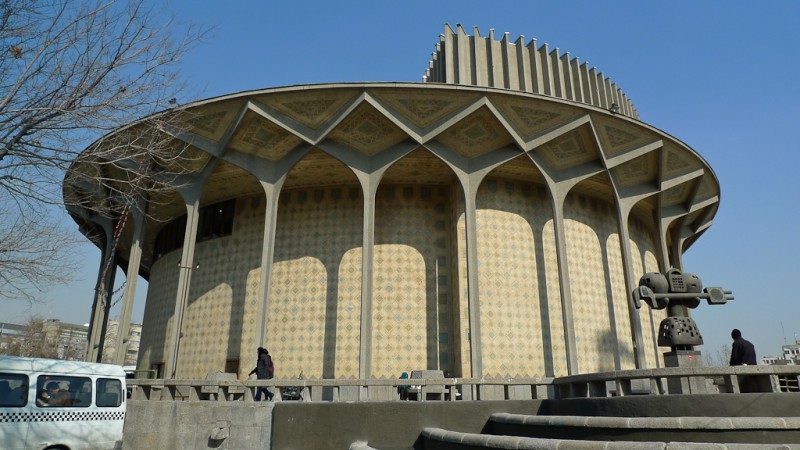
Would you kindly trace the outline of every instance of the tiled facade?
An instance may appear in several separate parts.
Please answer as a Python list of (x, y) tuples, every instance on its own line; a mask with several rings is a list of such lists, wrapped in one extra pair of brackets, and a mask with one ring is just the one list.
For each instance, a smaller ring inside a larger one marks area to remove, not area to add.
[[(196, 260), (200, 266), (193, 271), (179, 349), (179, 378), (203, 378), (210, 372), (236, 369), (243, 378), (254, 364), (254, 348), (266, 344), (276, 361), (276, 377), (358, 378), (361, 311), (363, 196), (358, 186), (285, 191), (280, 197), (269, 303), (266, 343), (255, 342), (260, 255), (265, 211), (263, 195), (237, 199), (233, 235), (197, 243)], [(470, 373), (469, 344), (469, 312), (466, 289), (466, 249), (461, 197), (458, 186), (386, 185), (377, 190), (372, 315), (372, 376), (391, 377), (416, 368), (440, 368), (461, 377)], [(489, 176), (478, 191), (476, 213), (479, 268), (480, 318), (484, 377), (519, 377), (567, 374), (562, 311), (551, 205), (544, 186)], [(635, 368), (632, 337), (614, 205), (596, 197), (569, 195), (564, 209), (579, 369), (582, 373)], [(170, 335), (180, 249), (159, 258), (150, 281), (140, 365), (148, 368), (163, 362)], [(639, 221), (630, 230), (635, 271), (657, 267), (652, 236)], [(660, 310), (652, 320), (650, 309), (640, 309), (648, 366), (655, 367), (654, 328), (665, 315)]]

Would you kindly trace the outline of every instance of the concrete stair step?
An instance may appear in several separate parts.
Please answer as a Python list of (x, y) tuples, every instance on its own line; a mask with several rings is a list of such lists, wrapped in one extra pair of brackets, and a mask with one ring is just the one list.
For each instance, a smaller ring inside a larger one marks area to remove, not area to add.
[(674, 442), (735, 443), (762, 444), (800, 444), (800, 417), (704, 417), (700, 416), (682, 417), (618, 417), (596, 416), (559, 416), (495, 413), (490, 416), (488, 430), (489, 434), (537, 438), (612, 441)]
[(422, 440), (422, 449), (427, 450), (466, 450), (489, 449), (542, 450), (627, 450), (631, 449), (644, 450), (756, 450), (776, 449), (795, 450), (800, 449), (800, 444), (735, 443), (676, 442), (630, 441), (580, 440), (543, 438), (465, 433), (445, 430), (438, 428), (424, 428), (421, 434)]

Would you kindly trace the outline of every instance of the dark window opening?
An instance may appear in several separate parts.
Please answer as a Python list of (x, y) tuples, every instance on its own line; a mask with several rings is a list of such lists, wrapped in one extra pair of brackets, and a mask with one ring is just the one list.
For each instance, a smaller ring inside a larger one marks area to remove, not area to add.
[[(198, 229), (196, 242), (199, 242), (231, 235), (233, 230), (233, 218), (235, 210), (235, 199), (206, 206), (200, 209), (199, 214)], [(187, 216), (183, 215), (164, 226), (157, 235), (154, 247), (154, 261), (166, 254), (183, 246), (186, 227)]]

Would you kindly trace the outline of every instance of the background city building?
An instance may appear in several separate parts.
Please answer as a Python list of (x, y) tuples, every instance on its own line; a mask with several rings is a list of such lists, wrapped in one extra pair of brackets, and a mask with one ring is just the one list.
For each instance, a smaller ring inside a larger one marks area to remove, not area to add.
[[(89, 327), (85, 325), (74, 324), (63, 322), (57, 319), (42, 319), (34, 318), (23, 324), (0, 322), (0, 354), (4, 354), (72, 360), (81, 360), (85, 359)], [(135, 365), (138, 358), (139, 343), (141, 335), (141, 324), (130, 324), (128, 336), (125, 340), (126, 350), (126, 357), (123, 365)], [(114, 345), (119, 327), (119, 322), (115, 320), (109, 320), (103, 353), (102, 362), (112, 363), (116, 349)]]

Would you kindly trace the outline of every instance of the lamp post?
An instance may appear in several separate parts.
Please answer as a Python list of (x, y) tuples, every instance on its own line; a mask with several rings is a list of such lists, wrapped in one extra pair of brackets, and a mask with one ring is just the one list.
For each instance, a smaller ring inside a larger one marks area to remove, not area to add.
[[(190, 277), (188, 272), (182, 281), (184, 281), (181, 302), (180, 312), (176, 320), (178, 321), (177, 326), (177, 331), (175, 353), (172, 363), (171, 372), (171, 378), (175, 378), (177, 369), (180, 349), (180, 344), (183, 336), (182, 329), (183, 316), (185, 311), (188, 298), (188, 293), (190, 282), (189, 283)], [(189, 266), (185, 266), (181, 264), (181, 261), (178, 261), (177, 266), (180, 271), (184, 269), (190, 272), (194, 270), (199, 269), (200, 265), (199, 263)]]

